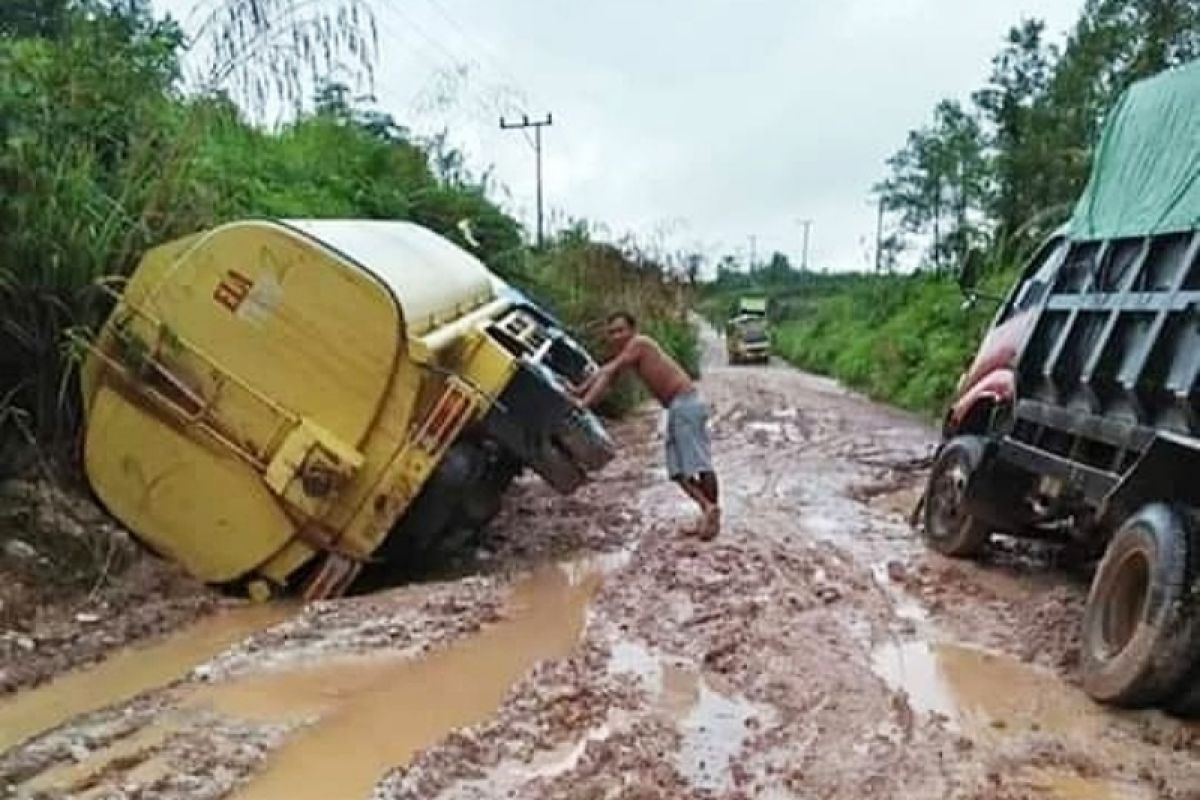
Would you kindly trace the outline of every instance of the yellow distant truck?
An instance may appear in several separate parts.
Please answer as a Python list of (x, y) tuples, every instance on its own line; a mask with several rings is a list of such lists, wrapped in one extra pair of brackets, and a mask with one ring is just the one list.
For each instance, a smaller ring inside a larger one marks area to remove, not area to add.
[(146, 255), (92, 343), (83, 368), (85, 473), (101, 502), (148, 546), (206, 582), (241, 588), (260, 598), (291, 589), (312, 598), (338, 596), (367, 567), (391, 568), (416, 553), (468, 540), (494, 515), (509, 482), (527, 465), (562, 493), (572, 491), (613, 456), (613, 445), (597, 419), (567, 398), (563, 381), (579, 382), (595, 363), (545, 312), (490, 273), (478, 259), (426, 229), (404, 222), (340, 220), (234, 222), (160, 247)]
[(767, 312), (767, 299), (759, 297), (742, 297), (738, 302), (735, 313), (726, 323), (725, 336), (729, 364), (756, 363), (769, 363), (771, 348)]

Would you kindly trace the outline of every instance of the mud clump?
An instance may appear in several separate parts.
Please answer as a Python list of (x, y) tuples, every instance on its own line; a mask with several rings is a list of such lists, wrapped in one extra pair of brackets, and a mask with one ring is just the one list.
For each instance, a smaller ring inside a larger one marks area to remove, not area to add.
[(950, 561), (928, 553), (915, 565), (890, 562), (886, 569), (890, 579), (921, 600), (926, 610), (941, 624), (980, 644), (1014, 652), (1019, 659), (1055, 669), (1066, 680), (1076, 683), (1080, 652), (1080, 623), (1086, 598), (1086, 587), (1081, 583), (1061, 579), (1048, 567), (1032, 573), (1027, 565), (1017, 569), (993, 563), (981, 565)]
[(500, 619), (505, 595), (502, 583), (495, 577), (477, 576), (456, 581), (396, 588), (372, 595), (308, 604), (295, 618), (251, 636), (216, 659), (195, 669), (194, 676), (205, 681), (227, 681), (240, 675), (341, 656), (386, 651), (393, 655), (409, 654), (415, 657), (443, 642), (471, 634)]
[[(583, 754), (592, 746), (586, 739), (587, 732), (601, 729), (613, 708), (635, 709), (645, 697), (637, 690), (606, 676), (607, 650), (589, 643), (564, 661), (542, 663), (512, 689), (495, 718), (484, 724), (455, 731), (435, 747), (420, 754), (409, 766), (396, 770), (382, 781), (373, 796), (382, 800), (418, 800), (435, 796), (480, 797), (503, 796), (495, 782), (525, 783), (529, 777), (535, 777), (534, 760), (539, 753), (554, 753), (557, 748), (583, 741)], [(573, 772), (583, 760), (568, 753), (556, 771), (553, 763), (544, 769), (545, 777), (558, 777), (558, 772)]]
[(133, 542), (130, 536), (81, 493), (45, 480), (12, 480), (0, 485), (0, 695), (37, 685), (57, 673), (91, 663), (123, 645), (168, 631), (219, 607), (219, 599), (172, 564), (153, 557)]
[(1048, 592), (1036, 602), (1026, 607), (1018, 605), (1014, 614), (1018, 628), (1023, 634), (1023, 646), (1017, 655), (1025, 661), (1038, 662), (1055, 667), (1067, 680), (1078, 682), (1077, 668), (1080, 662), (1080, 627), (1085, 599), (1079, 592), (1065, 587), (1058, 587)]

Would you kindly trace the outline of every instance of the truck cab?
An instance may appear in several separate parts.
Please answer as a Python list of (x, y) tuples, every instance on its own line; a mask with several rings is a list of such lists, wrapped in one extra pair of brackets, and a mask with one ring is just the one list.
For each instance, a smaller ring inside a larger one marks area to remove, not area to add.
[(945, 417), (943, 433), (947, 435), (983, 430), (991, 422), (993, 415), (1007, 413), (1011, 408), (1016, 392), (1015, 362), (1035, 318), (1038, 306), (1052, 282), (1068, 247), (1064, 229), (1059, 229), (1035, 253), (997, 311), (971, 363), (959, 378), (954, 399)]
[(735, 312), (726, 323), (725, 334), (728, 360), (730, 364), (755, 363), (767, 363), (770, 358), (771, 347), (766, 298), (752, 297), (744, 297), (738, 300)]

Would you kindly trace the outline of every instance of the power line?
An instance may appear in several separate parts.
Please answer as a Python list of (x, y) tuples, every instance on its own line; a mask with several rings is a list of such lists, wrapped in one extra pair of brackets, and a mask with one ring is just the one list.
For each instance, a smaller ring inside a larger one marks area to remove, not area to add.
[[(426, 0), (443, 19), (456, 30), (465, 41), (472, 43), (483, 56), (492, 62), (492, 66), (508, 80), (516, 89), (519, 96), (523, 96), (527, 94), (520, 81), (499, 59), (492, 48), (472, 34), (448, 12), (443, 3), (438, 0)], [(517, 104), (517, 110), (524, 114), (528, 114), (528, 109), (524, 108), (521, 104)]]
[(542, 128), (553, 125), (552, 115), (548, 112), (544, 119), (531, 121), (527, 115), (523, 115), (521, 122), (509, 123), (501, 116), (500, 125), (501, 130), (518, 130), (525, 131), (530, 128), (534, 130), (536, 169), (537, 235), (537, 245), (540, 249), (544, 243), (542, 168)]
[[(382, 7), (392, 14), (404, 29), (409, 30), (444, 58), (446, 63), (438, 71), (442, 74), (460, 72), (462, 67), (470, 67), (472, 63), (482, 70), (484, 65), (470, 53), (465, 57), (447, 47), (392, 0), (388, 0)], [(490, 113), (503, 113), (511, 109), (500, 103), (492, 101), (483, 93), (468, 89), (465, 96), (475, 95), (481, 108), (487, 108)], [(520, 108), (521, 103), (513, 103), (510, 105)], [(514, 92), (520, 95), (521, 91), (518, 86)]]
[[(463, 64), (476, 67), (485, 75), (489, 69), (479, 57), (490, 59), (492, 66), (508, 83), (491, 81), (490, 85), (500, 90), (496, 96), (473, 88), (468, 78), (464, 96), (473, 109), (463, 109), (472, 117), (486, 110), (501, 116), (501, 128), (519, 130), (526, 141), (534, 151), (536, 162), (537, 194), (537, 242), (540, 247), (544, 241), (544, 211), (542, 169), (542, 128), (553, 124), (549, 113), (544, 120), (532, 122), (523, 101), (528, 97), (520, 83), (489, 50), (467, 31), (438, 0), (427, 0), (437, 14), (458, 33), (458, 43), (465, 51), (465, 57), (450, 45), (445, 44), (392, 0), (384, 0), (384, 7), (399, 22), (447, 59), (456, 73)], [(521, 114), (522, 123), (505, 124), (505, 116), (515, 110)]]
[[(507, 96), (507, 103), (495, 102), (492, 111), (502, 114), (514, 111), (526, 117), (530, 113), (525, 104), (529, 99), (529, 94), (519, 79), (501, 63), (489, 46), (477, 38), (452, 16), (445, 6), (437, 0), (426, 0), (440, 17), (453, 28), (467, 45), (468, 52), (473, 48), (484, 58), (491, 62), (491, 66), (503, 77), (508, 86), (503, 83), (495, 84), (503, 90), (511, 90), (511, 95)], [(522, 135), (530, 148), (535, 148), (535, 142), (528, 132), (523, 130)], [(472, 54), (471, 61), (482, 70), (486, 70), (487, 66)]]

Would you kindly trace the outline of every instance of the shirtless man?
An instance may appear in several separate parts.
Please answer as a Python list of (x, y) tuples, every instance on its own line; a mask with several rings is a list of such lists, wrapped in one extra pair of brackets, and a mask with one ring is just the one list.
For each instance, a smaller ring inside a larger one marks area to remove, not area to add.
[(719, 533), (720, 517), (717, 476), (713, 468), (707, 431), (707, 408), (686, 372), (650, 338), (638, 332), (636, 319), (628, 312), (620, 311), (609, 315), (607, 322), (607, 337), (616, 355), (597, 370), (576, 389), (582, 404), (589, 408), (600, 400), (618, 375), (625, 370), (632, 370), (667, 411), (666, 462), (669, 479), (679, 484), (685, 493), (699, 505), (705, 523), (698, 532), (703, 539), (711, 539)]

